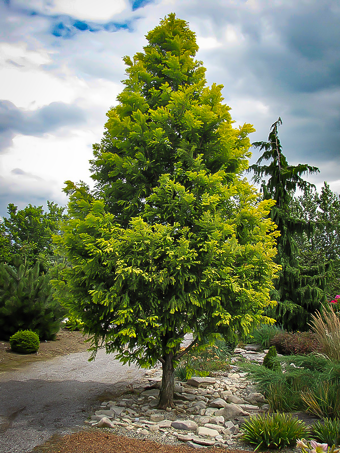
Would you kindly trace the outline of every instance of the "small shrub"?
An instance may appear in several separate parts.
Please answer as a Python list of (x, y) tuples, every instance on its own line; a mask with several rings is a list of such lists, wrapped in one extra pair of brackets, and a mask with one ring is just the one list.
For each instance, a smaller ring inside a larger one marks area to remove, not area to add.
[(38, 351), (40, 345), (39, 336), (35, 332), (28, 330), (19, 331), (12, 335), (9, 340), (11, 348), (14, 352), (23, 354), (27, 354), (34, 353)]
[(181, 381), (184, 382), (187, 380), (187, 368), (184, 366), (177, 366), (174, 373), (176, 378)]
[(268, 353), (265, 356), (263, 362), (263, 366), (264, 366), (269, 369), (278, 371), (281, 370), (281, 366), (279, 362), (276, 360), (275, 360), (277, 357), (277, 352), (275, 346), (271, 346), (269, 349)]
[(83, 329), (84, 323), (79, 319), (74, 316), (70, 315), (69, 316), (65, 323), (65, 326), (68, 330), (73, 331), (78, 331)]
[(305, 355), (320, 350), (320, 344), (315, 333), (309, 331), (307, 332), (299, 332), (293, 333), (287, 332), (283, 332), (276, 335), (271, 339), (270, 344), (276, 347), (277, 352), (284, 355)]
[(319, 441), (323, 443), (327, 443), (329, 445), (340, 445), (340, 419), (337, 418), (332, 420), (325, 417), (324, 422), (318, 421), (313, 425), (312, 430), (312, 437)]
[(338, 382), (333, 382), (321, 381), (315, 386), (311, 387), (305, 391), (301, 392), (301, 399), (305, 402), (308, 411), (316, 415), (321, 418), (326, 417), (333, 419), (340, 418), (340, 388)]
[(257, 344), (262, 345), (260, 346), (264, 349), (269, 348), (271, 339), (276, 335), (285, 331), (280, 327), (275, 325), (271, 325), (263, 324), (254, 330), (251, 335), (252, 337), (252, 341)]
[(297, 439), (309, 437), (309, 431), (304, 423), (288, 414), (283, 414), (278, 413), (271, 415), (266, 414), (254, 416), (244, 423), (241, 428), (242, 433), (242, 440), (248, 443), (256, 446), (255, 451), (259, 449), (281, 449), (290, 446), (295, 445)]

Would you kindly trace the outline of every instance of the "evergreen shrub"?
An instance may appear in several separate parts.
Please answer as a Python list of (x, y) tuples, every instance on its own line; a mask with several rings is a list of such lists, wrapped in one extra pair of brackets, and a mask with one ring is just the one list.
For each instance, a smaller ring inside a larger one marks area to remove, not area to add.
[(256, 446), (255, 451), (259, 449), (280, 449), (295, 445), (297, 439), (306, 438), (310, 437), (308, 429), (304, 423), (288, 414), (277, 413), (272, 415), (266, 414), (254, 416), (244, 423), (241, 428), (242, 433), (242, 440), (252, 445)]
[(22, 354), (29, 354), (37, 352), (39, 348), (40, 344), (39, 336), (34, 332), (30, 330), (25, 330), (23, 331), (19, 331), (12, 335), (9, 340), (12, 351)]
[(276, 360), (275, 360), (277, 357), (277, 352), (275, 346), (270, 346), (268, 353), (265, 356), (263, 362), (263, 366), (264, 366), (269, 369), (278, 371), (282, 368), (281, 367), (280, 363)]
[(277, 352), (284, 355), (304, 355), (312, 353), (320, 350), (320, 344), (315, 334), (310, 331), (305, 332), (283, 332), (276, 335), (270, 340), (270, 344), (276, 347)]
[(33, 268), (18, 262), (16, 266), (5, 264), (0, 264), (0, 340), (8, 340), (15, 333), (20, 330), (32, 330), (38, 333), (40, 340), (53, 340), (59, 330), (61, 325), (61, 321), (65, 315), (65, 309), (53, 297), (53, 291), (50, 281), (50, 275), (41, 273), (39, 262)]

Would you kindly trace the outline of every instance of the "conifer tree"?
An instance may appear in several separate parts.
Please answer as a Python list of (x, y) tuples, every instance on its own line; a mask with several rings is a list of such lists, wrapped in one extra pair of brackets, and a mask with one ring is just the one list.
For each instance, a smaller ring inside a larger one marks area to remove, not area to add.
[[(295, 239), (303, 234), (310, 234), (313, 227), (309, 221), (295, 215), (291, 208), (293, 197), (297, 189), (304, 191), (314, 186), (301, 177), (306, 173), (314, 173), (319, 171), (317, 167), (313, 167), (306, 164), (299, 164), (295, 166), (289, 165), (283, 153), (278, 133), (278, 127), (283, 123), (280, 117), (271, 127), (270, 133), (267, 142), (254, 142), (253, 146), (263, 152), (257, 163), (248, 168), (254, 172), (254, 182), (260, 183), (264, 199), (273, 199), (277, 203), (272, 207), (270, 216), (277, 226), (280, 233), (278, 240), (278, 249), (277, 262), (283, 267), (276, 282), (273, 296), (278, 302), (277, 306), (268, 312), (276, 318), (278, 323), (288, 330), (307, 330), (310, 316), (320, 305), (325, 298), (324, 294), (325, 284), (325, 267), (316, 263), (312, 266), (308, 266), (297, 259), (299, 250)], [(263, 165), (262, 161), (269, 161), (269, 165)]]
[[(84, 322), (84, 331), (92, 334), (94, 353), (102, 343), (108, 352), (118, 352), (118, 358), (124, 362), (135, 362), (142, 366), (153, 366), (159, 359), (163, 370), (159, 407), (173, 406), (174, 368), (184, 353), (210, 335), (220, 333), (226, 337), (249, 331), (254, 323), (269, 322), (262, 312), (271, 303), (269, 292), (278, 269), (273, 260), (275, 253), (275, 225), (267, 218), (272, 204), (271, 200), (259, 202), (256, 190), (239, 176), (248, 164), (250, 142), (247, 136), (253, 129), (249, 124), (233, 129), (229, 108), (222, 103), (221, 85), (207, 87), (202, 63), (193, 59), (198, 49), (195, 36), (186, 22), (171, 14), (146, 35), (148, 43), (133, 59), (125, 57), (128, 78), (124, 82), (125, 88), (118, 97), (118, 105), (109, 110), (104, 137), (101, 143), (94, 146), (92, 170), (96, 186), (92, 194), (86, 185), (68, 182), (65, 190), (69, 196), (69, 221), (65, 223), (59, 243), (71, 264), (54, 284), (61, 295), (67, 294), (68, 306), (72, 314)], [(193, 335), (193, 342), (184, 351), (180, 349), (184, 336), (189, 333)]]
[(53, 298), (53, 291), (50, 281), (49, 274), (41, 275), (38, 262), (34, 267), (30, 267), (26, 264), (21, 263), (17, 260), (15, 265), (0, 264), (0, 339), (7, 340), (15, 333), (20, 330), (24, 330), (28, 329), (36, 332), (41, 340), (50, 340), (54, 339), (56, 334), (59, 330), (61, 320), (65, 314), (65, 310)]
[(298, 258), (300, 264), (310, 268), (320, 266), (324, 267), (324, 274), (323, 278), (324, 282), (320, 279), (320, 288), (324, 288), (327, 300), (333, 299), (335, 295), (339, 293), (340, 249), (340, 204), (339, 197), (331, 191), (329, 185), (325, 182), (320, 194), (311, 188), (307, 188), (302, 195), (295, 198), (292, 202), (292, 210), (297, 217), (304, 220), (313, 226), (312, 232), (308, 234), (296, 235), (295, 238), (298, 249)]

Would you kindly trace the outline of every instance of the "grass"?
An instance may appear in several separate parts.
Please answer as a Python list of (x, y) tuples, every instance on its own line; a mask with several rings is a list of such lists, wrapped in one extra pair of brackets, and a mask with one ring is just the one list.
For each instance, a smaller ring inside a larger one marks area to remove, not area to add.
[(317, 311), (315, 315), (312, 315), (312, 319), (310, 325), (312, 330), (315, 334), (321, 346), (322, 352), (330, 359), (336, 361), (340, 361), (340, 320), (331, 307), (329, 311), (322, 314)]

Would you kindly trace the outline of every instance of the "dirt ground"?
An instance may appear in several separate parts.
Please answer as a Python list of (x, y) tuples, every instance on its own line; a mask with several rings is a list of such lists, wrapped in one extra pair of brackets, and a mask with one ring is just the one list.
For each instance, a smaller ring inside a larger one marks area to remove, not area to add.
[(37, 353), (24, 355), (15, 353), (11, 351), (9, 342), (4, 341), (0, 341), (0, 373), (7, 371), (15, 371), (29, 364), (39, 361), (45, 361), (52, 358), (73, 353), (82, 352), (86, 351), (90, 347), (89, 343), (85, 343), (85, 338), (81, 332), (77, 331), (70, 331), (66, 329), (61, 329), (57, 335), (57, 340), (42, 342)]

